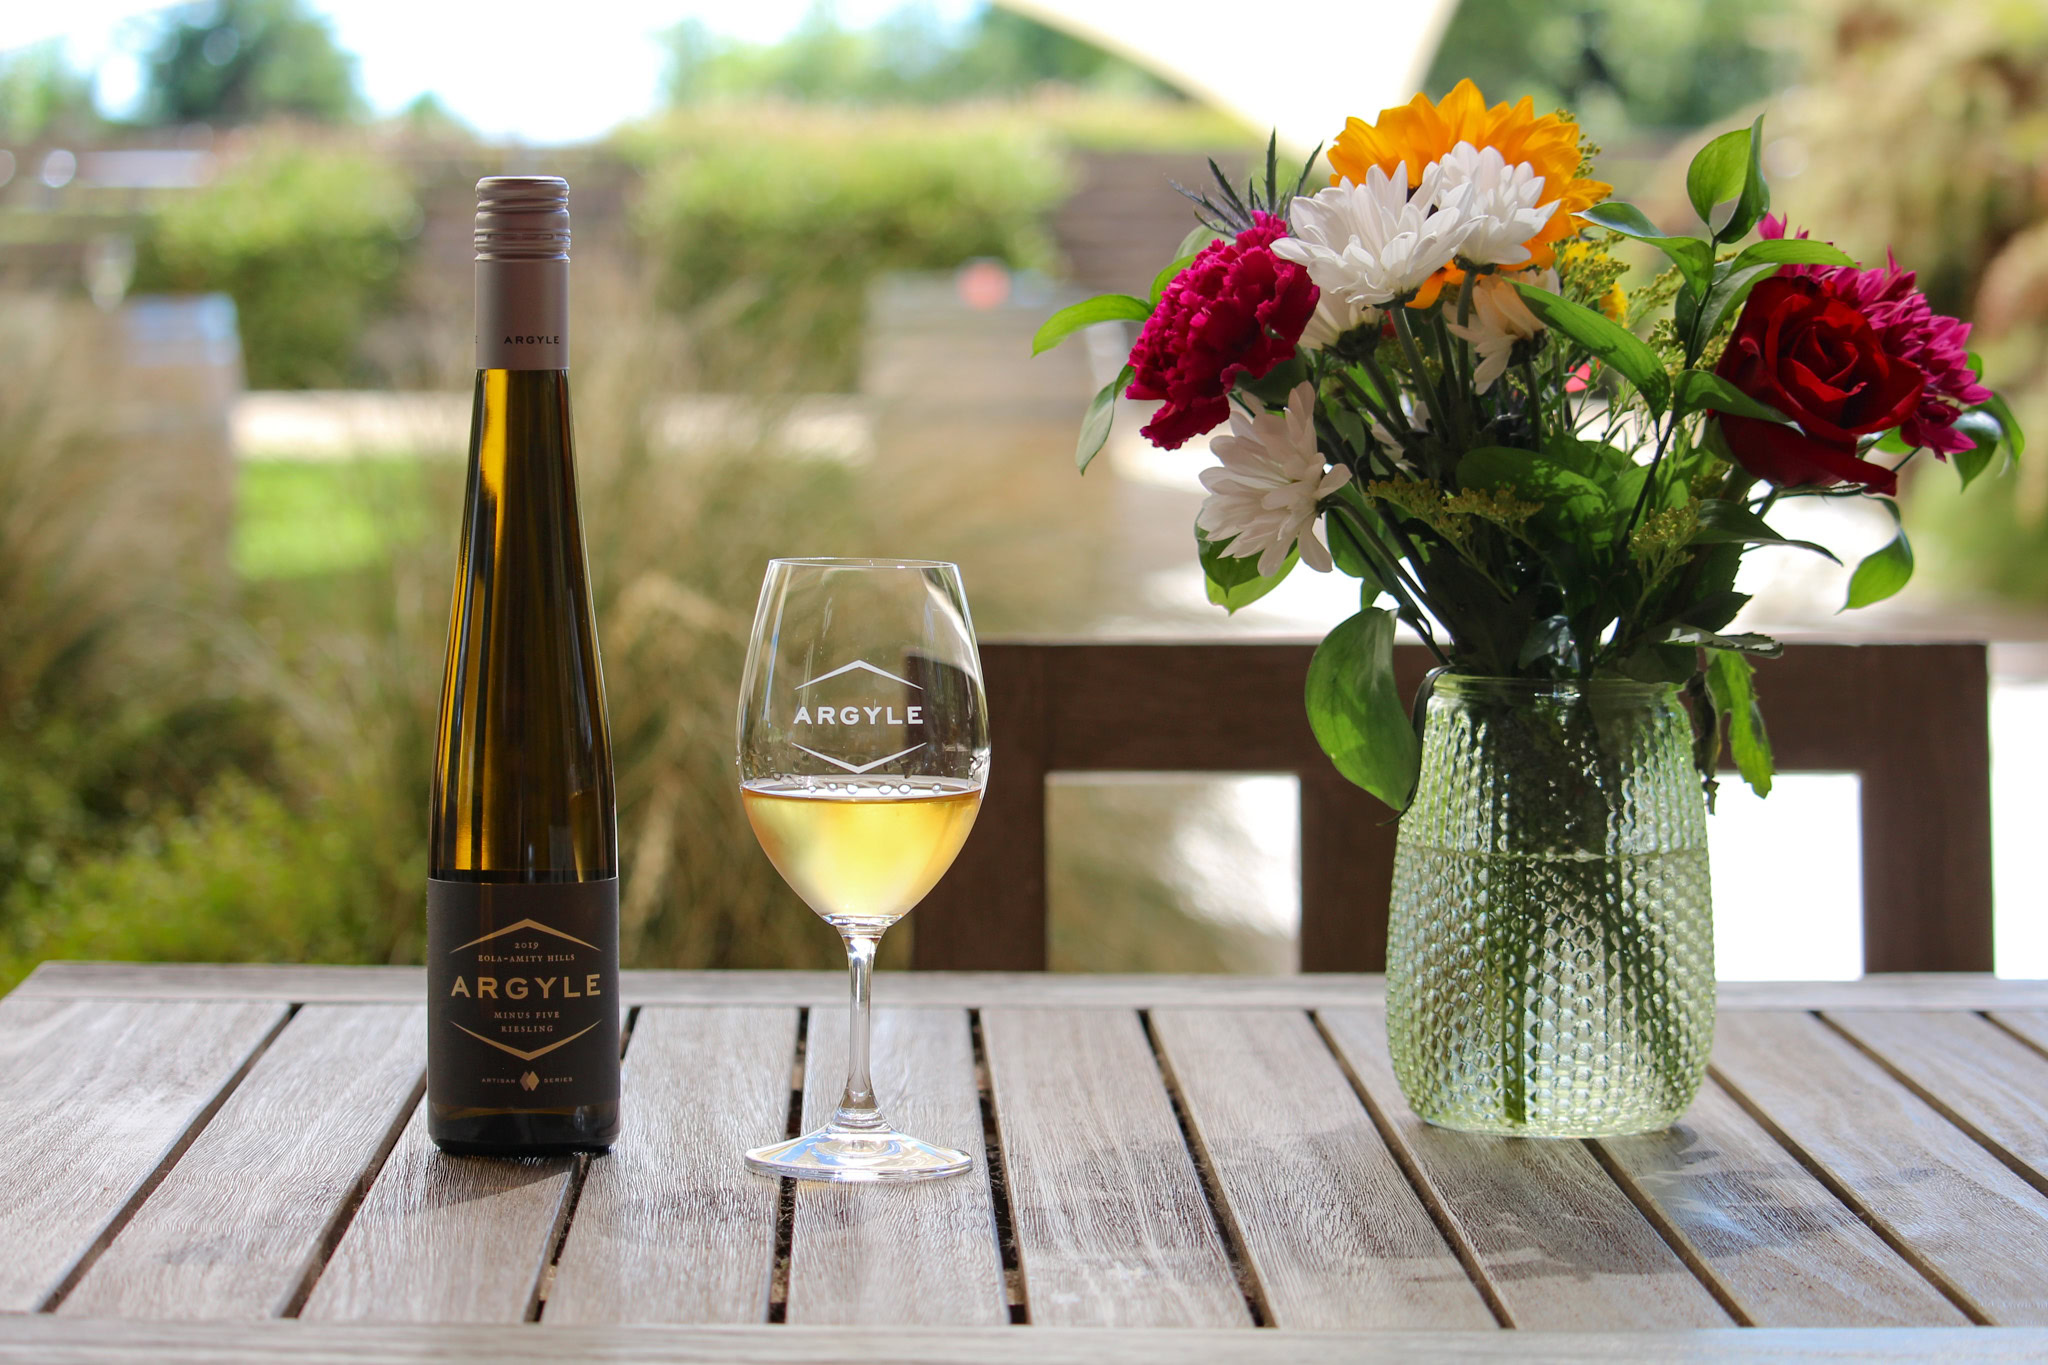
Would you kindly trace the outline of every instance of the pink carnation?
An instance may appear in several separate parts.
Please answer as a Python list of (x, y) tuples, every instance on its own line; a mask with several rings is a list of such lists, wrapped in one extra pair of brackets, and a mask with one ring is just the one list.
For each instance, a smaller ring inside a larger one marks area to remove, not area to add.
[(1132, 399), (1164, 400), (1164, 405), (1140, 433), (1160, 447), (1172, 449), (1221, 425), (1229, 416), (1228, 393), (1241, 374), (1258, 379), (1294, 355), (1299, 336), (1313, 314), (1320, 293), (1304, 268), (1274, 256), (1269, 244), (1288, 233), (1284, 219), (1255, 211), (1254, 225), (1232, 240), (1210, 243), (1168, 285), (1129, 355), (1136, 376), (1125, 392)]
[[(1925, 385), (1916, 409), (1900, 426), (1901, 437), (1910, 445), (1927, 447), (1941, 456), (1972, 448), (1973, 440), (1953, 427), (1962, 407), (1983, 403), (1992, 396), (1970, 368), (1966, 349), (1971, 324), (1933, 313), (1924, 295), (1915, 288), (1915, 272), (1901, 270), (1889, 254), (1885, 269), (1867, 269), (1851, 266), (1794, 265), (1783, 267), (1779, 273), (1811, 276), (1832, 294), (1867, 317), (1888, 355), (1915, 365), (1925, 375)], [(1774, 240), (1785, 236), (1786, 222), (1768, 214), (1759, 225), (1760, 236)]]

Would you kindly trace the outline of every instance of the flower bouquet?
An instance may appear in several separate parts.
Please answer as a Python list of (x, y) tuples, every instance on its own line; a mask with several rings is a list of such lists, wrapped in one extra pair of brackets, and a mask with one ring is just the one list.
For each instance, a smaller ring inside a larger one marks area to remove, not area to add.
[[(1744, 556), (1766, 546), (1834, 556), (1772, 528), (1770, 514), (1791, 498), (1870, 498), (1897, 519), (1899, 474), (1924, 451), (1952, 465), (1966, 486), (2023, 451), (2009, 408), (1981, 383), (1964, 323), (1937, 315), (1895, 261), (1872, 269), (1772, 217), (1759, 155), (1762, 122), (1715, 137), (1690, 164), (1685, 187), (1702, 227), (1668, 232), (1593, 177), (1593, 153), (1569, 116), (1485, 101), (1471, 83), (1347, 125), (1329, 149), (1330, 184), (1282, 181), (1270, 143), (1262, 182), (1189, 193), (1200, 221), (1146, 295), (1100, 295), (1049, 318), (1036, 349), (1105, 319), (1143, 322), (1127, 366), (1089, 407), (1076, 454), (1083, 469), (1107, 441), (1116, 394), (1160, 402), (1142, 435), (1169, 450), (1217, 430), (1194, 536), (1210, 599), (1234, 612), (1302, 565), (1362, 580), (1361, 610), (1332, 630), (1315, 653), (1305, 685), (1309, 724), (1338, 770), (1402, 812), (1389, 947), (1390, 1026), (1398, 1071), (1418, 1113), (1457, 1126), (1521, 1133), (1634, 1132), (1675, 1118), (1697, 1088), (1712, 1027), (1712, 962), (1703, 819), (1724, 742), (1744, 780), (1767, 793), (1773, 768), (1750, 659), (1779, 652), (1776, 641), (1730, 627), (1748, 599), (1735, 585)], [(1894, 595), (1913, 571), (1904, 529), (1852, 572), (1847, 607)], [(1394, 687), (1395, 622), (1405, 622), (1441, 665), (1410, 708)], [(1653, 280), (1625, 291), (1619, 241), (1645, 242), (1669, 262)]]

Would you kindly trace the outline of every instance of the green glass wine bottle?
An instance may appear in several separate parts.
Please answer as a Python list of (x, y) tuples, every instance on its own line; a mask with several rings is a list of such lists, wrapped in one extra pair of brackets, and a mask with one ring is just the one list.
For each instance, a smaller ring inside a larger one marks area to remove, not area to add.
[(428, 901), (430, 1134), (444, 1151), (520, 1156), (608, 1148), (619, 1132), (618, 872), (615, 803), (605, 702), (577, 498), (568, 385), (568, 185), (553, 177), (490, 177), (478, 183), (476, 379), (463, 531), (452, 610), (432, 788)]

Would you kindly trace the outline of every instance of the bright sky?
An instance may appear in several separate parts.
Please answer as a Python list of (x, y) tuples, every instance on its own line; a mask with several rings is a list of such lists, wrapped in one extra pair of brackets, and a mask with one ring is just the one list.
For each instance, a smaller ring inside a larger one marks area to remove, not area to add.
[[(659, 34), (685, 18), (701, 18), (715, 31), (751, 41), (771, 41), (796, 27), (815, 0), (750, 0), (742, 5), (705, 0), (586, 0), (569, 6), (525, 0), (495, 0), (487, 6), (435, 0), (312, 0), (311, 8), (331, 19), (339, 44), (357, 55), (364, 91), (378, 112), (393, 112), (430, 90), (462, 120), (487, 136), (550, 144), (593, 137), (656, 108), (666, 55)], [(55, 37), (64, 39), (73, 65), (98, 72), (101, 106), (119, 113), (140, 93), (139, 55), (164, 7), (149, 0), (66, 0), (62, 3), (0, 5), (0, 52)], [(901, 8), (903, 0), (838, 0), (836, 14), (848, 26), (863, 26)], [(924, 6), (944, 21), (961, 21), (979, 9), (981, 0), (923, 0)]]

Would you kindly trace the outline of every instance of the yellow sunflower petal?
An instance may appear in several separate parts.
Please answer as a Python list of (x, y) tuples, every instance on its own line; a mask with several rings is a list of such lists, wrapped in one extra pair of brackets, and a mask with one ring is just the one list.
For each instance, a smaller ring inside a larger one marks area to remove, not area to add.
[(1547, 196), (1542, 202), (1560, 205), (1545, 226), (1525, 243), (1535, 268), (1553, 264), (1556, 244), (1576, 234), (1584, 226), (1574, 215), (1611, 195), (1611, 185), (1578, 177), (1580, 131), (1575, 122), (1556, 114), (1536, 116), (1531, 98), (1487, 107), (1479, 89), (1469, 79), (1460, 81), (1438, 104), (1418, 93), (1408, 104), (1382, 111), (1376, 124), (1351, 117), (1329, 151), (1334, 178), (1364, 183), (1367, 170), (1376, 165), (1388, 176), (1406, 164), (1410, 187), (1418, 184), (1426, 166), (1441, 159), (1461, 142), (1497, 149), (1510, 166), (1527, 161), (1544, 180)]

